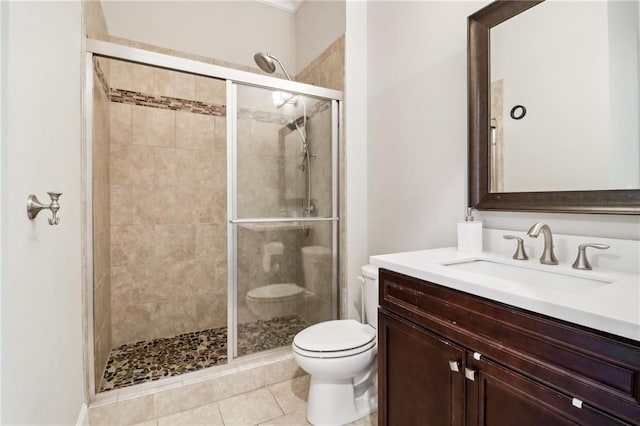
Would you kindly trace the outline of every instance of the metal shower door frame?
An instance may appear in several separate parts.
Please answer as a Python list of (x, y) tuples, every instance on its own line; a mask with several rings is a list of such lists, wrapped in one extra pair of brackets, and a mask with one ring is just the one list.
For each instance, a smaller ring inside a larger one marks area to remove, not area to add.
[[(237, 306), (237, 226), (241, 224), (270, 223), (297, 223), (332, 222), (332, 281), (331, 286), (332, 302), (332, 319), (337, 319), (339, 311), (339, 290), (338, 286), (339, 266), (338, 258), (339, 242), (339, 125), (340, 109), (340, 100), (328, 97), (314, 96), (318, 98), (323, 98), (331, 102), (331, 123), (332, 211), (330, 217), (268, 217), (238, 218), (237, 203), (237, 166), (238, 154), (237, 143), (238, 107), (237, 90), (238, 86), (250, 86), (270, 90), (276, 90), (277, 88), (228, 79), (226, 88), (227, 102), (226, 116), (227, 120), (227, 212), (228, 222), (227, 229), (228, 293), (228, 306)], [(229, 362), (237, 357), (237, 309), (228, 310), (228, 334), (227, 339), (228, 349), (227, 354)], [(303, 91), (290, 91), (296, 95), (312, 95)]]
[[(334, 311), (333, 316), (337, 318), (339, 294), (338, 287), (338, 200), (338, 169), (339, 121), (341, 114), (343, 95), (340, 91), (211, 64), (90, 38), (85, 40), (85, 73), (83, 102), (85, 122), (84, 167), (83, 183), (85, 190), (85, 243), (84, 257), (86, 261), (84, 279), (85, 327), (85, 359), (89, 401), (101, 400), (95, 390), (94, 316), (93, 267), (93, 228), (92, 206), (93, 190), (92, 186), (93, 170), (92, 150), (93, 146), (93, 58), (96, 56), (119, 60), (202, 76), (225, 80), (227, 84), (227, 188), (228, 218), (232, 217), (228, 206), (235, 206), (236, 191), (230, 191), (231, 185), (235, 186), (236, 127), (230, 128), (236, 121), (235, 109), (236, 103), (235, 87), (240, 84), (322, 98), (332, 102), (332, 156), (333, 210), (332, 214), (333, 228), (333, 276), (332, 287)], [(229, 363), (235, 358), (236, 334), (236, 309), (228, 309), (228, 336), (227, 353)], [(235, 268), (237, 261), (235, 252), (228, 259), (229, 278), (234, 272), (234, 281), (228, 283), (228, 305), (236, 307), (235, 283)], [(236, 246), (235, 229), (227, 234), (227, 243), (228, 255)], [(297, 220), (310, 221), (320, 221), (316, 218), (303, 218)], [(232, 105), (234, 113), (231, 120), (229, 113)], [(234, 228), (228, 219), (228, 231)], [(131, 386), (133, 394), (136, 390), (137, 386)]]

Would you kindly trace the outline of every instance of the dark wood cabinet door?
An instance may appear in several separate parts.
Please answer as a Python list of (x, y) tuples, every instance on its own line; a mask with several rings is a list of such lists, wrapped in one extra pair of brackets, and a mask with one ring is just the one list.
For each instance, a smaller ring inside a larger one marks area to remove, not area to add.
[(596, 426), (619, 425), (629, 425), (585, 404), (580, 408), (574, 406), (572, 398), (485, 359), (478, 361), (469, 356), (466, 367), (473, 373), (474, 380), (467, 380), (467, 426), (541, 426), (592, 425)]
[(464, 349), (413, 324), (392, 315), (380, 312), (378, 328), (379, 344), (379, 424), (391, 426), (437, 426), (464, 425)]
[(527, 311), (391, 271), (380, 269), (380, 306), (385, 311), (406, 319), (465, 348), (469, 348), (510, 369), (567, 395), (581, 399), (591, 406), (607, 412), (634, 425), (640, 426), (640, 343)]

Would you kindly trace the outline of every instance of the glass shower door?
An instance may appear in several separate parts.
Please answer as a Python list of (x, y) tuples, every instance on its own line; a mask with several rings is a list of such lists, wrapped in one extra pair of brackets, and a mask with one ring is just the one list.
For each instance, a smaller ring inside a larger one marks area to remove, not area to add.
[(229, 319), (235, 327), (235, 341), (230, 343), (234, 357), (289, 345), (297, 332), (312, 324), (337, 317), (337, 174), (337, 105), (334, 101), (251, 86), (228, 83), (230, 94), (228, 113), (230, 181), (229, 202), (229, 255), (233, 260), (229, 274), (230, 291), (236, 308)]

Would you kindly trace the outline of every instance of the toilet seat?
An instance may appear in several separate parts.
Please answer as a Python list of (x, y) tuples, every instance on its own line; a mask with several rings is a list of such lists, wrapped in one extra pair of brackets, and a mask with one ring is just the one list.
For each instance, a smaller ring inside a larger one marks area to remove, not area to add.
[(295, 336), (293, 343), (293, 347), (294, 351), (301, 355), (316, 358), (337, 358), (355, 355), (366, 351), (372, 348), (376, 345), (376, 330), (370, 326), (351, 319), (347, 320), (340, 320), (328, 321), (316, 324), (302, 331)]
[(295, 353), (302, 356), (310, 358), (329, 358), (333, 359), (349, 357), (360, 354), (369, 350), (370, 350), (376, 346), (376, 342), (374, 341), (360, 347), (355, 348), (347, 350), (328, 352), (319, 352), (309, 351), (302, 349), (298, 347), (294, 344), (292, 346)]
[(299, 297), (304, 293), (304, 289), (293, 283), (281, 283), (277, 284), (271, 284), (253, 289), (247, 292), (247, 299), (263, 302), (292, 300)]

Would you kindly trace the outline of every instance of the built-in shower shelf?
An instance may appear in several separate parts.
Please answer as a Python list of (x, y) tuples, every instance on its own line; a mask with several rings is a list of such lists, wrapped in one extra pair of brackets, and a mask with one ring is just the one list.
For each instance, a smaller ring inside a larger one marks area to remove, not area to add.
[(247, 223), (239, 224), (238, 226), (249, 230), (257, 232), (280, 231), (300, 230), (300, 231), (311, 228), (312, 224), (308, 223), (298, 222), (276, 222), (270, 223)]

